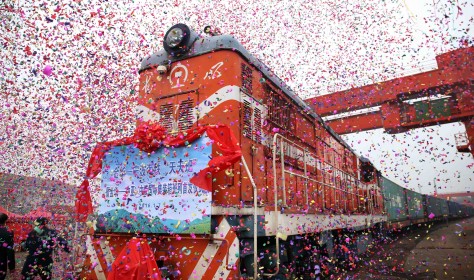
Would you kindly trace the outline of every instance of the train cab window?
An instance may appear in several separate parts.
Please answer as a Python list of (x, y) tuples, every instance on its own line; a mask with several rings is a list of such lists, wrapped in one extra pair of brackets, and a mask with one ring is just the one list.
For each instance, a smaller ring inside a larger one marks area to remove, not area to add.
[(374, 178), (373, 173), (371, 170), (367, 169), (362, 169), (362, 177), (363, 181), (367, 183), (371, 182)]
[(375, 178), (375, 173), (374, 175), (375, 170), (371, 163), (367, 161), (368, 162), (364, 162), (362, 157), (361, 162), (361, 171), (360, 169), (361, 175), (360, 173), (361, 179), (362, 181), (368, 183), (372, 182)]

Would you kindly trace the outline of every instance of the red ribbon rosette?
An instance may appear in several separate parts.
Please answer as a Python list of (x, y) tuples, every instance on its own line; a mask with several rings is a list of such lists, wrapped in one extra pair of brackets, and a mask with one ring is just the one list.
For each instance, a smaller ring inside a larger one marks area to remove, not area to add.
[(163, 141), (166, 137), (166, 132), (165, 128), (158, 123), (153, 123), (149, 122), (144, 122), (139, 124), (136, 129), (133, 136), (136, 147), (143, 151), (150, 153), (156, 150), (161, 147)]

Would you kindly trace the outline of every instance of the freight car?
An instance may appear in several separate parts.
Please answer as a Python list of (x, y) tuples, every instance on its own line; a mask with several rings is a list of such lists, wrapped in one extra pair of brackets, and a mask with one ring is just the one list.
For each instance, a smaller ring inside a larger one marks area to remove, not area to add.
[(386, 227), (394, 229), (432, 221), (444, 221), (448, 219), (468, 217), (473, 215), (473, 208), (458, 203), (433, 196), (428, 195), (424, 195), (402, 187), (385, 177), (381, 176), (381, 186), (383, 195), (385, 202), (385, 212), (387, 216)]
[[(98, 144), (94, 150), (87, 167), (86, 178), (78, 191), (76, 207), (81, 221), (87, 221), (91, 232), (82, 236), (86, 245), (84, 252), (78, 251), (81, 279), (105, 279), (112, 274), (129, 270), (140, 265), (139, 259), (120, 272), (118, 267), (131, 257), (121, 254), (140, 239), (142, 252), (149, 247), (152, 254), (145, 261), (156, 260), (160, 271), (148, 271), (150, 278), (158, 278), (157, 273), (168, 279), (289, 279), (296, 277), (314, 279), (321, 269), (321, 258), (334, 256), (344, 265), (354, 265), (356, 253), (362, 253), (372, 241), (372, 229), (380, 229), (387, 219), (379, 174), (370, 161), (360, 157), (304, 102), (261, 62), (255, 58), (233, 37), (209, 32), (199, 35), (184, 24), (177, 24), (169, 29), (164, 36), (163, 49), (142, 61), (139, 73), (139, 105), (137, 109), (137, 126), (133, 136)], [(396, 217), (401, 221), (410, 215), (419, 218), (418, 200), (409, 200), (413, 211)]]

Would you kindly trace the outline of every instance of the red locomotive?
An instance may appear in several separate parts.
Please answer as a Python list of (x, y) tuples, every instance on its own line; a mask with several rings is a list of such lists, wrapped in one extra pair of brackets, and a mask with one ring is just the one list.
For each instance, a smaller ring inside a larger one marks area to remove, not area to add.
[(88, 248), (84, 257), (81, 279), (105, 279), (111, 272), (113, 262), (132, 237), (139, 236), (146, 239), (160, 268), (160, 275), (170, 279), (233, 279), (248, 278), (289, 279), (293, 276), (313, 277), (318, 273), (321, 256), (337, 254), (333, 248), (342, 243), (356, 251), (371, 242), (371, 235), (365, 231), (386, 221), (378, 173), (368, 160), (360, 157), (303, 101), (274, 74), (231, 36), (214, 34), (200, 36), (184, 24), (176, 24), (164, 36), (164, 49), (144, 59), (141, 65), (137, 131), (133, 137), (99, 145), (91, 160), (88, 171), (89, 179), (102, 172), (101, 186), (91, 191), (95, 201), (93, 217), (96, 221), (94, 234), (84, 235)]

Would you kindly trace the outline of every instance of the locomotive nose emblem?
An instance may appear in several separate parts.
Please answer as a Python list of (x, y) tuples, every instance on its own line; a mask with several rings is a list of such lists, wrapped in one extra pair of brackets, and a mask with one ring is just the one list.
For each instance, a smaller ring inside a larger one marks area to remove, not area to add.
[(171, 87), (172, 88), (179, 88), (184, 86), (188, 78), (188, 71), (187, 67), (181, 64), (179, 64), (172, 68), (169, 76), (168, 77)]

